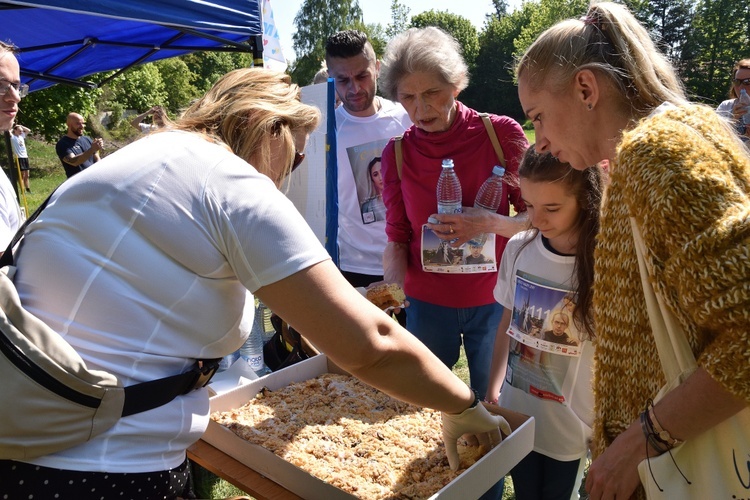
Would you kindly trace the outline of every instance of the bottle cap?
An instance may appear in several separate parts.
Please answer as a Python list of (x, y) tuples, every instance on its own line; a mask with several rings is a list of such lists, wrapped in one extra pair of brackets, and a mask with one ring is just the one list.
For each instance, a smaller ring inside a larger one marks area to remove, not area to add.
[(492, 173), (499, 176), (503, 176), (505, 172), (505, 168), (504, 168), (501, 166), (494, 166)]
[(445, 159), (443, 160), (442, 161), (442, 167), (448, 167), (453, 168), (454, 164), (452, 159)]

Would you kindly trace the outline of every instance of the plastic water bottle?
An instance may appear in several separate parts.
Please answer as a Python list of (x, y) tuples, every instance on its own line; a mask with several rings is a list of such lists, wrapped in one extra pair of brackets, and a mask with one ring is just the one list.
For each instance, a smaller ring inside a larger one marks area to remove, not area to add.
[(462, 213), (462, 195), (460, 182), (454, 170), (453, 159), (444, 159), (442, 163), (442, 170), (437, 185), (437, 197), (438, 213), (445, 214)]
[(505, 173), (505, 169), (501, 166), (495, 166), (492, 171), (492, 175), (488, 178), (480, 188), (476, 197), (474, 207), (482, 208), (494, 213), (499, 209), (502, 200), (503, 192), (503, 177)]
[[(490, 177), (483, 183), (478, 192), (475, 200), (474, 207), (481, 208), (493, 213), (496, 213), (501, 204), (503, 195), (503, 177), (505, 173), (505, 169), (501, 166), (494, 166)], [(476, 236), (469, 241), (469, 245), (478, 246), (484, 246), (489, 234), (483, 233)]]
[(263, 319), (265, 306), (256, 306), (253, 322), (249, 336), (240, 349), (240, 356), (259, 377), (271, 372), (270, 369), (265, 365), (263, 352), (264, 340), (264, 323)]
[(750, 125), (750, 96), (743, 87), (740, 92), (739, 103), (745, 108), (747, 112), (743, 115), (741, 120), (744, 125)]

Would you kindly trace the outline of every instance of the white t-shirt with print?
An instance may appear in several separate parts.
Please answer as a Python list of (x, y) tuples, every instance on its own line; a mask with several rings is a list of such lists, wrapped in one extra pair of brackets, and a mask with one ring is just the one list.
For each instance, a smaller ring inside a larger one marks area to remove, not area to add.
[[(586, 455), (593, 421), (593, 394), (591, 386), (594, 346), (591, 339), (577, 330), (572, 320), (570, 298), (575, 299), (574, 257), (556, 254), (545, 247), (540, 233), (535, 238), (532, 231), (524, 231), (510, 239), (503, 254), (494, 296), (503, 307), (512, 310), (512, 320), (508, 333), (511, 337), (507, 374), (498, 400), (501, 406), (536, 417), (534, 451), (560, 461), (578, 460)], [(567, 316), (568, 324), (560, 340), (552, 340), (553, 320), (558, 314)]]
[(373, 208), (383, 206), (375, 197), (376, 193), (368, 177), (368, 165), (373, 158), (380, 156), (389, 139), (402, 134), (412, 123), (401, 105), (376, 96), (381, 106), (377, 113), (368, 117), (355, 117), (340, 106), (335, 110), (338, 175), (338, 231), (339, 265), (341, 270), (370, 275), (383, 275), (382, 259), (387, 240), (385, 225), (384, 211)]

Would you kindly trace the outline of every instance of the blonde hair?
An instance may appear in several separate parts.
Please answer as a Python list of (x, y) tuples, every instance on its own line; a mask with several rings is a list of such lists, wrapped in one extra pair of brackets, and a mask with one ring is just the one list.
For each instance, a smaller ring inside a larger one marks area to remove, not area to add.
[(517, 78), (525, 77), (525, 82), (533, 89), (561, 90), (571, 83), (576, 74), (585, 68), (604, 75), (610, 80), (621, 99), (620, 106), (636, 117), (645, 116), (665, 101), (679, 105), (687, 102), (683, 85), (669, 61), (656, 47), (646, 30), (625, 6), (610, 2), (592, 3), (584, 18), (562, 21), (543, 32), (519, 59), (515, 69)]
[[(188, 108), (173, 128), (186, 131), (202, 133), (227, 145), (236, 155), (249, 162), (261, 173), (274, 179), (278, 185), (290, 173), (296, 149), (293, 132), (301, 130), (307, 135), (316, 129), (321, 115), (317, 108), (301, 103), (299, 86), (291, 83), (290, 75), (262, 68), (246, 68), (232, 71), (223, 76), (207, 93)], [(278, 179), (271, 166), (271, 138), (283, 141), (286, 168)]]
[(467, 87), (469, 82), (468, 67), (462, 55), (460, 45), (451, 35), (437, 27), (431, 26), (423, 28), (412, 28), (398, 35), (388, 43), (381, 64), (379, 82), (384, 95), (391, 100), (397, 100), (398, 84), (404, 76), (418, 72), (422, 72), (435, 75), (461, 92)]

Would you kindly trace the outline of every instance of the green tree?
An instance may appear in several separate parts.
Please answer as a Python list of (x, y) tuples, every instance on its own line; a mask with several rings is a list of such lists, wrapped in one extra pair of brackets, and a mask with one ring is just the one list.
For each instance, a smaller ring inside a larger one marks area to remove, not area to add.
[(513, 72), (514, 54), (514, 41), (529, 22), (536, 5), (526, 2), (518, 10), (503, 16), (492, 15), (488, 20), (483, 31), (479, 36), (479, 52), (469, 86), (461, 97), (462, 101), (477, 110), (511, 116), (523, 124), (524, 114), (519, 102)]
[(445, 11), (440, 11), (430, 10), (412, 17), (412, 26), (418, 28), (433, 26), (439, 27), (454, 37), (462, 48), (464, 58), (471, 72), (474, 67), (479, 50), (479, 42), (477, 30), (467, 18)]
[(166, 107), (173, 115), (177, 113), (188, 106), (193, 99), (197, 98), (200, 94), (197, 88), (192, 82), (197, 80), (197, 75), (190, 70), (185, 62), (181, 58), (177, 57), (160, 60), (154, 63), (158, 69), (162, 79), (165, 84), (166, 100)]
[(386, 33), (386, 28), (384, 28), (378, 23), (366, 24), (363, 31), (367, 34), (368, 39), (372, 45), (377, 57), (379, 58), (383, 55), (386, 46), (389, 39)]
[(22, 100), (19, 106), (21, 110), (17, 121), (28, 127), (36, 133), (41, 134), (47, 141), (56, 141), (67, 129), (65, 124), (67, 115), (71, 112), (76, 112), (85, 117), (91, 117), (96, 115), (96, 101), (102, 92), (101, 88), (87, 89), (70, 86), (56, 85), (32, 93)]
[(305, 85), (312, 81), (314, 74), (319, 70), (324, 59), (325, 51), (325, 42), (331, 35), (343, 29), (358, 29), (366, 31), (363, 21), (363, 15), (358, 0), (305, 0), (293, 20), (297, 31), (293, 34), (293, 43), (297, 59), (291, 69), (292, 79), (297, 83)]
[(195, 87), (201, 96), (210, 89), (220, 77), (232, 70), (244, 67), (251, 67), (253, 64), (252, 54), (241, 52), (219, 52), (207, 51), (205, 52), (196, 52), (183, 56), (182, 59), (190, 71), (197, 77), (191, 82)]
[(642, 1), (631, 8), (635, 15), (650, 31), (660, 50), (678, 67), (682, 58), (682, 51), (687, 39), (687, 34), (692, 18), (692, 0), (654, 0), (650, 1)]
[(141, 112), (155, 105), (165, 106), (167, 102), (166, 84), (163, 80), (158, 67), (152, 64), (144, 64), (130, 69), (126, 72), (117, 76), (109, 84), (108, 102), (117, 102), (125, 108)]
[(542, 32), (556, 23), (562, 20), (570, 18), (576, 18), (585, 14), (589, 3), (588, 0), (542, 0), (535, 5), (528, 23), (524, 25), (521, 31), (515, 41), (515, 55), (520, 56)]
[(398, 34), (404, 31), (409, 27), (409, 23), (408, 19), (410, 11), (410, 8), (402, 4), (397, 0), (392, 0), (391, 7), (391, 23), (386, 27), (385, 32), (388, 39), (395, 37)]
[(713, 105), (726, 98), (731, 69), (737, 60), (748, 57), (748, 45), (750, 45), (750, 5), (746, 2), (735, 0), (700, 0), (697, 5), (682, 56), (683, 64), (683, 76), (688, 90), (694, 98)]
[[(492, 3), (495, 10), (495, 15), (500, 17), (504, 16), (508, 14), (508, 3), (504, 0), (492, 0)], [(491, 13), (488, 17), (492, 17)]]

